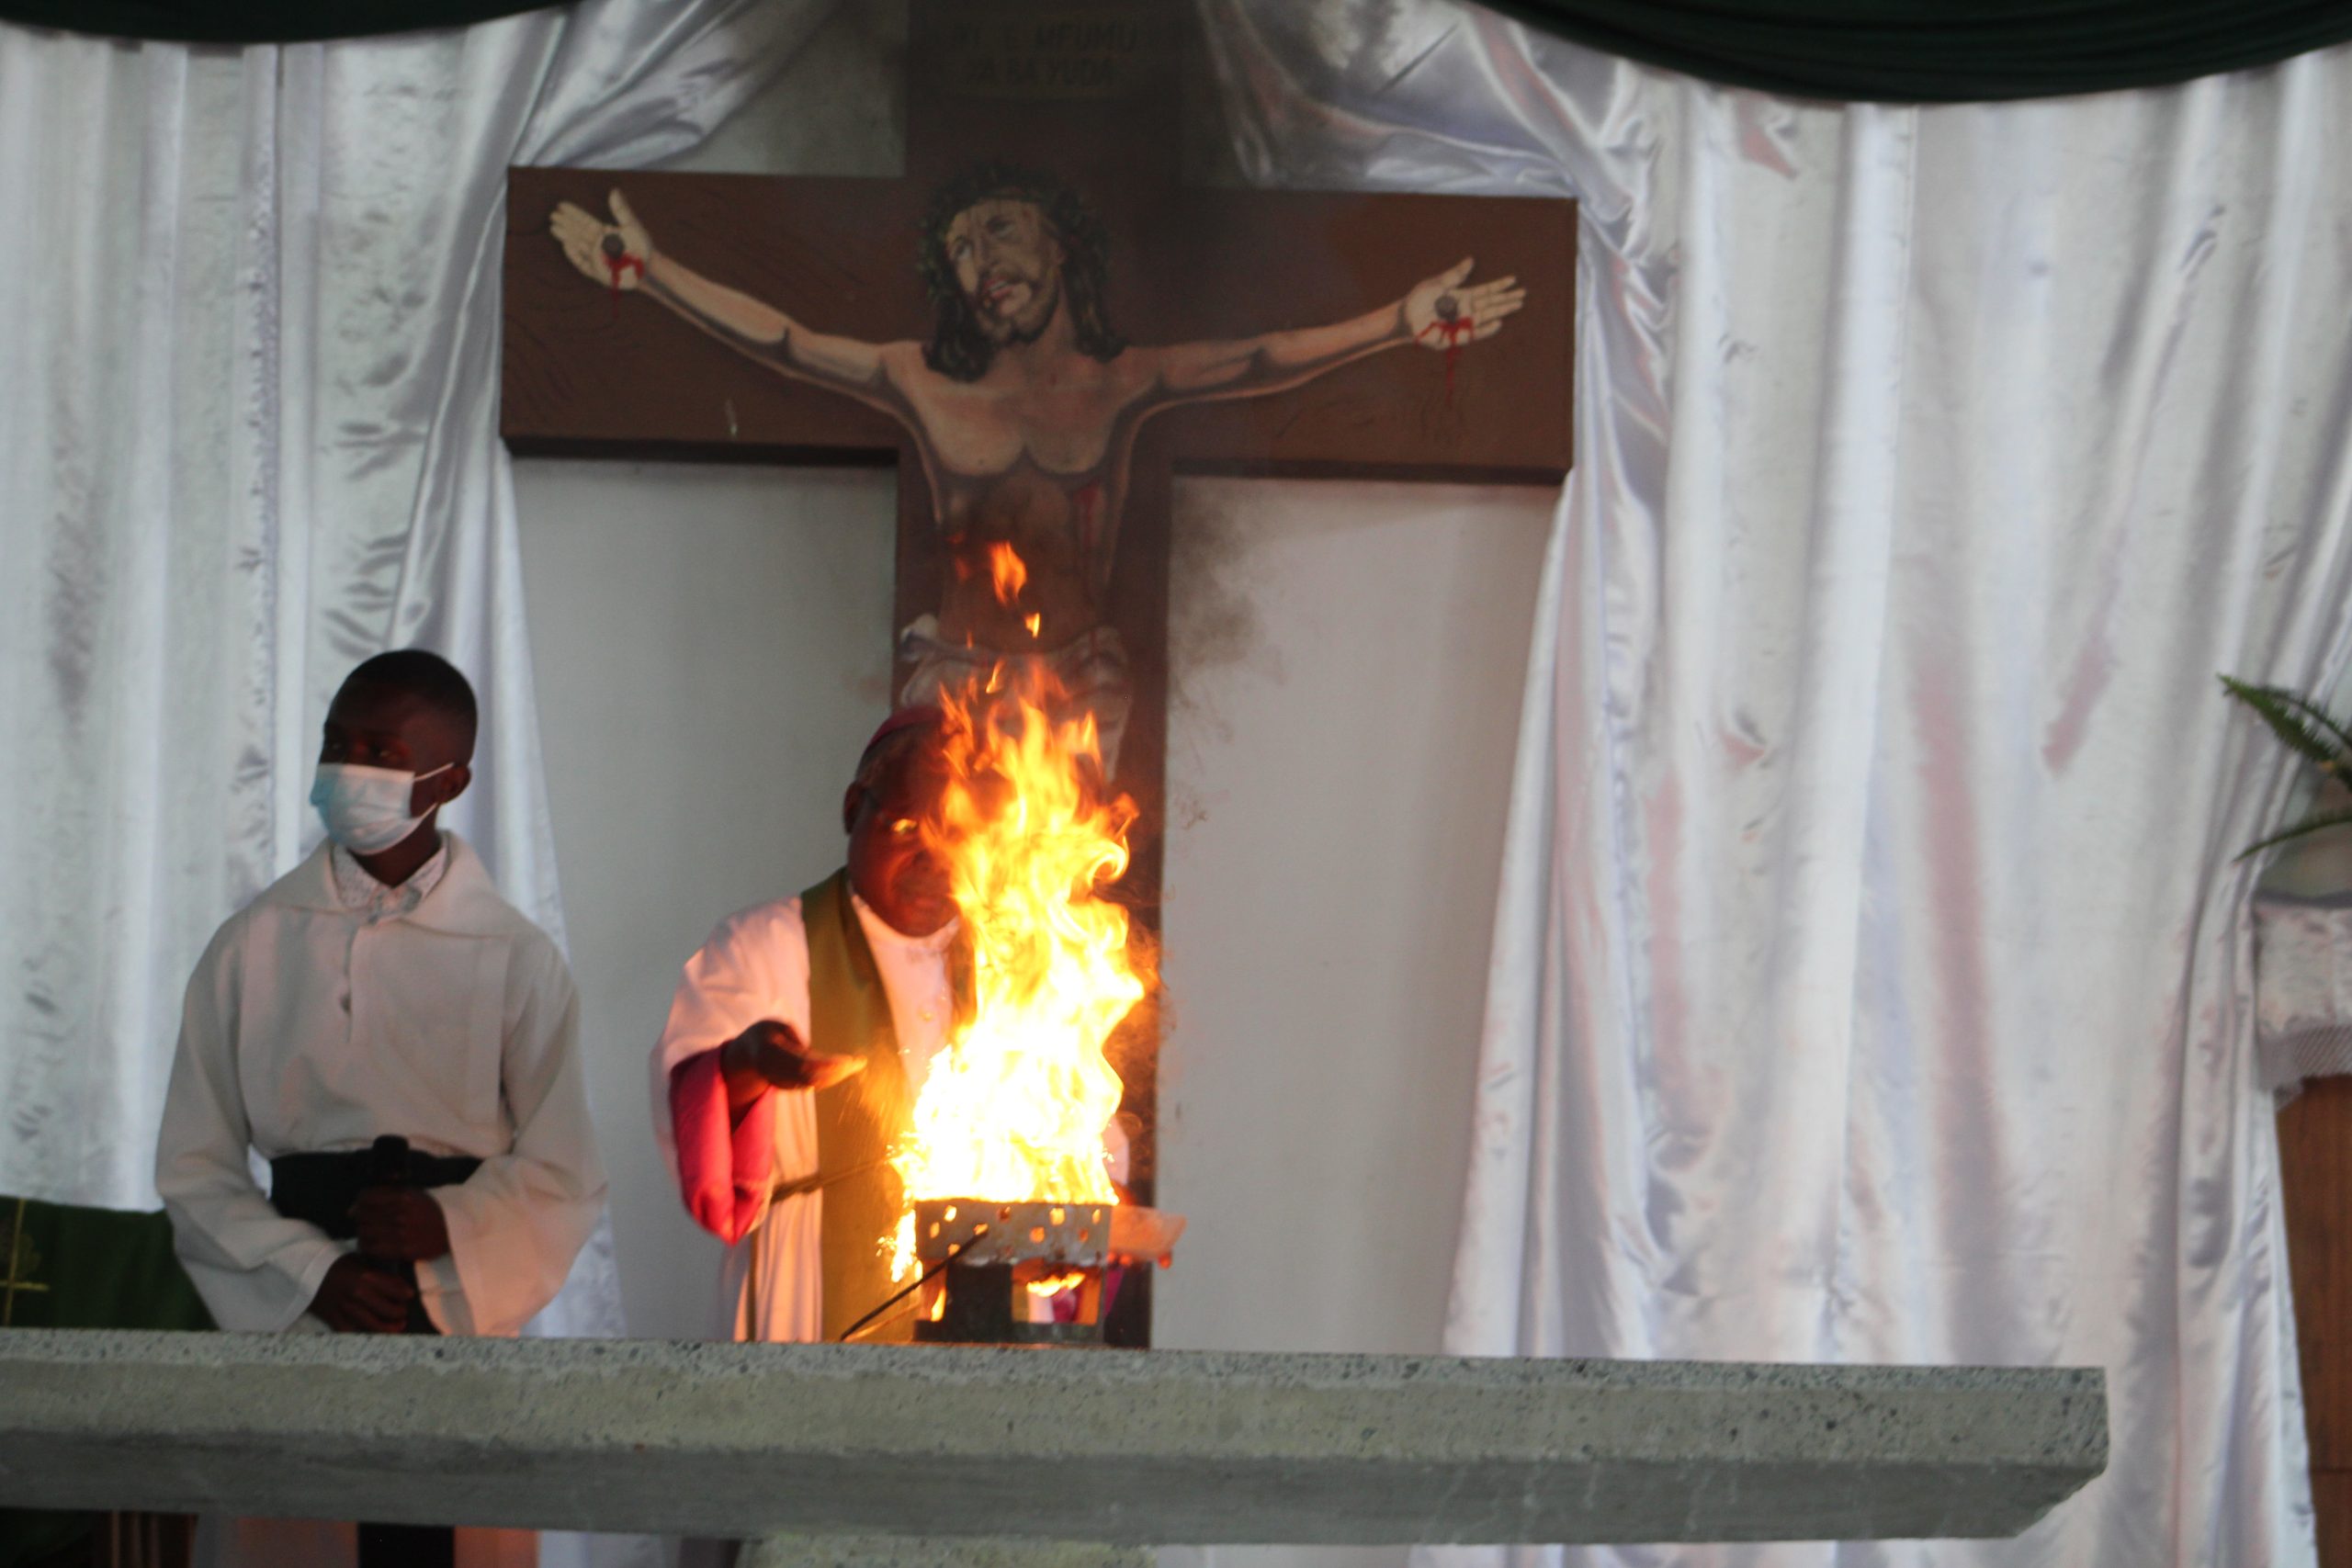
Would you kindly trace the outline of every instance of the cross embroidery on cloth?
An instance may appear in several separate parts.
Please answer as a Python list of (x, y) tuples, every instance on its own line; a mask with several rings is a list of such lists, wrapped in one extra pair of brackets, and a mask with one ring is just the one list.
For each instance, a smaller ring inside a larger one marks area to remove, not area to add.
[(47, 1293), (50, 1287), (34, 1280), (43, 1262), (27, 1233), (25, 1222), (29, 1201), (20, 1198), (16, 1200), (13, 1213), (5, 1229), (0, 1229), (0, 1252), (6, 1259), (5, 1275), (0, 1275), (0, 1327), (13, 1326), (17, 1298), (21, 1293)]

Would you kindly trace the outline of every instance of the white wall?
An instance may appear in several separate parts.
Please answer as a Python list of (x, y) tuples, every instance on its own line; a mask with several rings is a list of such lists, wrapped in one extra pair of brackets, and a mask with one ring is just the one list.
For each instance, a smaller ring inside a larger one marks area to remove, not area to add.
[[(1174, 1018), (1163, 1057), (1163, 1200), (1195, 1224), (1159, 1302), (1159, 1340), (1177, 1347), (1423, 1350), (1436, 1347), (1458, 1193), (1519, 680), (1549, 497), (1429, 486), (1191, 480), (1180, 486), (1173, 617), (1180, 686), (1171, 728), (1165, 966)], [(633, 1332), (699, 1335), (712, 1323), (716, 1250), (684, 1219), (650, 1140), (645, 1062), (682, 960), (726, 912), (803, 886), (839, 863), (839, 795), (864, 734), (887, 705), (892, 475), (883, 473), (528, 461), (518, 468), (524, 555), (556, 837), (595, 1111), (613, 1177), (616, 1249)]]
[[(1193, 1225), (1159, 1295), (1157, 1338), (1166, 1347), (1422, 1351), (1436, 1348), (1456, 1220), (1501, 829), (1532, 605), (1552, 498), (1544, 492), (1353, 483), (1191, 480), (1178, 486), (1165, 967), (1174, 1021), (1163, 1055), (1161, 1199)], [(650, 1140), (645, 1060), (681, 961), (727, 911), (801, 887), (839, 863), (838, 796), (858, 744), (886, 705), (892, 475), (526, 461), (518, 469), (526, 573), (560, 863), (596, 1116), (612, 1171), (616, 1248), (633, 1333), (697, 1335), (712, 1325), (717, 1251), (681, 1210)], [(784, 172), (894, 173), (899, 121), (887, 19), (840, 23), (780, 87), (688, 162), (692, 166)], [(1219, 1562), (1401, 1561), (1401, 1553), (1238, 1552)]]
[(718, 1246), (688, 1222), (650, 1136), (649, 1059), (684, 959), (735, 908), (799, 890), (841, 863), (841, 791), (888, 694), (893, 480), (887, 471), (822, 472), (662, 465), (526, 462), (517, 468), (525, 580), (567, 931), (578, 986), (593, 1110), (610, 1176), (616, 1260), (630, 1331), (650, 1337), (701, 1337), (713, 1329)]
[(1179, 1264), (1159, 1282), (1156, 1342), (1171, 1347), (1408, 1352), (1438, 1348), (1466, 1153), (1473, 1076), (1517, 713), (1550, 495), (1433, 486), (1198, 480), (1180, 486), (1174, 607), (1180, 699), (1172, 720), (1164, 970), (1174, 1021), (1162, 1055), (1162, 1201), (1193, 1219)]

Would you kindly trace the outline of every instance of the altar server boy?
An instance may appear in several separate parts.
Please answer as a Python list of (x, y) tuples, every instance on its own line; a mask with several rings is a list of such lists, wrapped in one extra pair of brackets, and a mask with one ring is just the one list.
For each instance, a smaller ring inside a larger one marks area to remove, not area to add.
[[(512, 1336), (555, 1296), (595, 1221), (606, 1190), (583, 1093), (574, 985), (552, 941), (500, 897), (475, 852), (437, 825), (437, 811), (468, 787), (476, 726), (474, 695), (461, 673), (435, 655), (413, 649), (374, 657), (354, 670), (329, 707), (311, 798), (326, 827), (326, 842), (219, 929), (190, 980), (159, 1142), (156, 1179), (184, 1264), (221, 1329)], [(362, 1527), (361, 1561), (414, 1560), (404, 1551), (371, 1552)], [(254, 1179), (249, 1155), (268, 1162), (267, 1190)]]

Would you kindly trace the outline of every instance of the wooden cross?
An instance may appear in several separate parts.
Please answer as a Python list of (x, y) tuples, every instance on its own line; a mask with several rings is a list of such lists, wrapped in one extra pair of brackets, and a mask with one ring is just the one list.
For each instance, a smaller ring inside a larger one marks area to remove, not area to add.
[[(1569, 464), (1575, 217), (1566, 201), (1199, 190), (1178, 178), (1178, 59), (1190, 6), (1176, 0), (915, 0), (905, 179), (777, 178), (534, 168), (510, 171), (502, 434), (517, 455), (899, 466), (895, 690), (910, 697), (1003, 653), (1053, 664), (1121, 737), (1115, 777), (1145, 810), (1125, 888), (1148, 920), (1156, 909), (1164, 760), (1170, 476), (1189, 472), (1557, 484)], [(1139, 1019), (1118, 1062), (1141, 1122), (1134, 1184), (1149, 1200), (1156, 1021)], [(994, 575), (1009, 545), (1027, 577), (1014, 594)]]

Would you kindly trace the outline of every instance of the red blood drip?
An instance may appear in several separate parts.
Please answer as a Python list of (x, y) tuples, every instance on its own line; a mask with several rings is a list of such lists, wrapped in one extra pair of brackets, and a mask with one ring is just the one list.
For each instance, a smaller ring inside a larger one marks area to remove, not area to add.
[(620, 254), (605, 254), (605, 259), (611, 279), (611, 304), (614, 319), (617, 319), (624, 274), (633, 270), (641, 281), (646, 271), (642, 258), (625, 253)]
[(1097, 514), (1102, 493), (1101, 481), (1095, 479), (1071, 492), (1071, 500), (1076, 510), (1077, 531), (1081, 548), (1091, 555), (1098, 544)]
[(1465, 315), (1432, 321), (1416, 335), (1424, 340), (1433, 333), (1442, 338), (1447, 407), (1453, 405), (1456, 367), (1463, 343), (1467, 340), (1475, 325), (1473, 319)]

